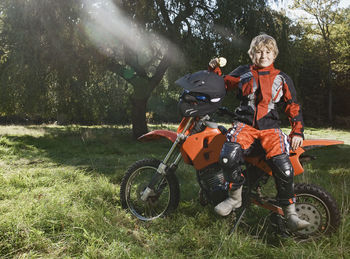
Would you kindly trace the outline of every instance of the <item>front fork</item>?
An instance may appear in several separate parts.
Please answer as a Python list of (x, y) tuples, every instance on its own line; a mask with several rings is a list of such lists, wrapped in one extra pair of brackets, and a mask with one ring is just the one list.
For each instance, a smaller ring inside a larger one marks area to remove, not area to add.
[[(181, 133), (178, 134), (176, 139), (170, 149), (166, 156), (163, 160), (159, 165), (157, 169), (157, 174), (154, 175), (146, 188), (142, 193), (141, 196), (141, 200), (146, 201), (150, 195), (155, 193), (154, 188), (157, 183), (165, 177), (168, 172), (173, 172), (177, 169), (178, 165), (181, 160), (182, 156), (179, 152), (176, 156), (177, 147), (178, 145), (185, 140), (187, 136), (185, 134), (186, 132), (190, 127), (194, 118), (191, 117), (187, 122), (184, 128)], [(171, 159), (175, 156), (175, 159)], [(162, 186), (161, 184), (160, 187)]]

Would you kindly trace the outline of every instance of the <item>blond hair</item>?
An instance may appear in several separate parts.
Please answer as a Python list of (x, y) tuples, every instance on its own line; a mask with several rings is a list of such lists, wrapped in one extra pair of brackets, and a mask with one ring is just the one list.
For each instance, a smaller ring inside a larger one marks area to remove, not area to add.
[(265, 47), (271, 51), (273, 51), (275, 54), (275, 58), (276, 58), (279, 52), (276, 41), (273, 37), (266, 34), (261, 34), (255, 37), (254, 37), (250, 45), (250, 50), (249, 48), (248, 53), (251, 59), (253, 60), (254, 56), (255, 53), (263, 47)]

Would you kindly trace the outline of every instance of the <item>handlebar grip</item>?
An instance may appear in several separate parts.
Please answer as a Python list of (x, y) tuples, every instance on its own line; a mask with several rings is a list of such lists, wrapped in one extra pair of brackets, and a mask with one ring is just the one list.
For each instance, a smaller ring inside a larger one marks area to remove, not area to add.
[(223, 135), (227, 135), (225, 134), (229, 131), (223, 126), (222, 125), (218, 126), (218, 128)]

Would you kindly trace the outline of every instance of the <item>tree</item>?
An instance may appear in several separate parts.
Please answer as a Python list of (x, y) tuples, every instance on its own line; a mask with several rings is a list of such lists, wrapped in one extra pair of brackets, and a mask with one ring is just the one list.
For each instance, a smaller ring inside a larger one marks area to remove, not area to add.
[(326, 84), (328, 87), (328, 118), (331, 125), (333, 121), (333, 76), (332, 63), (335, 57), (334, 53), (334, 49), (332, 39), (333, 35), (332, 34), (335, 21), (337, 14), (336, 8), (339, 4), (339, 0), (294, 0), (294, 4), (293, 7), (300, 9), (306, 12), (312, 16), (315, 20), (316, 24), (312, 23), (308, 25), (310, 29), (314, 35), (320, 35), (323, 41), (323, 46), (324, 54), (326, 58), (327, 62), (327, 69), (328, 71), (326, 79)]
[(231, 69), (240, 64), (250, 62), (247, 53), (250, 40), (260, 32), (265, 32), (275, 37), (283, 49), (278, 60), (284, 70), (288, 72), (295, 68), (283, 55), (290, 56), (293, 45), (289, 35), (294, 34), (290, 21), (284, 16), (271, 11), (266, 5), (266, 1), (242, 0), (229, 1), (225, 0), (196, 0), (192, 1), (176, 0), (60, 0), (2, 0), (0, 4), (0, 68), (2, 79), (0, 83), (0, 115), (16, 114), (32, 116), (38, 114), (46, 118), (59, 117), (59, 122), (74, 123), (102, 123), (106, 121), (117, 123), (116, 116), (120, 117), (124, 123), (132, 121), (134, 138), (147, 131), (146, 114), (148, 103), (151, 95), (158, 93), (161, 101), (152, 101), (153, 109), (164, 103), (174, 103), (179, 90), (171, 83), (183, 74), (205, 68), (209, 59), (219, 54), (226, 56), (230, 62), (226, 69)]
[(6, 117), (17, 118), (21, 121), (27, 117), (32, 121), (57, 121), (61, 123), (82, 123), (86, 124), (107, 122), (114, 123), (127, 122), (126, 93), (125, 85), (117, 76), (106, 69), (106, 57), (97, 51), (95, 47), (87, 38), (82, 26), (82, 14), (85, 6), (80, 1), (64, 0), (59, 1), (49, 0), (5, 0), (0, 2), (0, 115)]
[[(137, 137), (147, 132), (146, 113), (146, 106), (152, 92), (162, 79), (169, 66), (176, 63), (186, 63), (185, 59), (180, 59), (186, 50), (186, 44), (193, 44), (196, 38), (201, 37), (201, 33), (206, 31), (205, 27), (212, 21), (213, 2), (209, 0), (181, 1), (168, 0), (116, 1), (101, 0), (99, 1), (89, 1), (88, 13), (91, 14), (86, 19), (87, 28), (93, 41), (97, 44), (101, 51), (109, 56), (108, 68), (123, 78), (131, 85), (133, 90), (131, 95), (133, 136)], [(182, 46), (182, 52), (173, 46)], [(94, 34), (98, 31), (98, 37)]]

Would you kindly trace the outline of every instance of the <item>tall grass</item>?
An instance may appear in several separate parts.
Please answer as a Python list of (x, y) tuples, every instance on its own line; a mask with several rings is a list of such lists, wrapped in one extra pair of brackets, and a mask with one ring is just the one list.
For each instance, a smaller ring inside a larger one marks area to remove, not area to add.
[[(307, 165), (305, 174), (296, 177), (296, 181), (318, 184), (326, 189), (335, 197), (341, 208), (342, 222), (339, 231), (332, 236), (309, 242), (300, 242), (287, 238), (278, 237), (266, 230), (267, 212), (261, 209), (253, 207), (244, 219), (237, 232), (230, 236), (226, 235), (234, 222), (231, 217), (223, 218), (215, 215), (211, 206), (203, 207), (197, 202), (198, 188), (194, 171), (191, 167), (181, 164), (177, 173), (181, 186), (181, 199), (179, 207), (171, 216), (148, 223), (140, 222), (121, 209), (119, 197), (119, 185), (127, 167), (134, 162), (145, 157), (163, 158), (169, 147), (169, 143), (165, 141), (146, 143), (139, 143), (131, 138), (131, 131), (129, 127), (108, 126), (92, 127), (68, 126), (0, 126), (0, 258), (181, 258), (197, 257), (202, 258), (350, 258), (349, 188), (350, 184), (350, 132), (325, 129), (306, 129), (312, 138), (345, 139), (348, 144), (344, 145), (312, 150), (312, 155), (319, 157)], [(163, 127), (174, 129), (174, 125), (163, 125)]]

